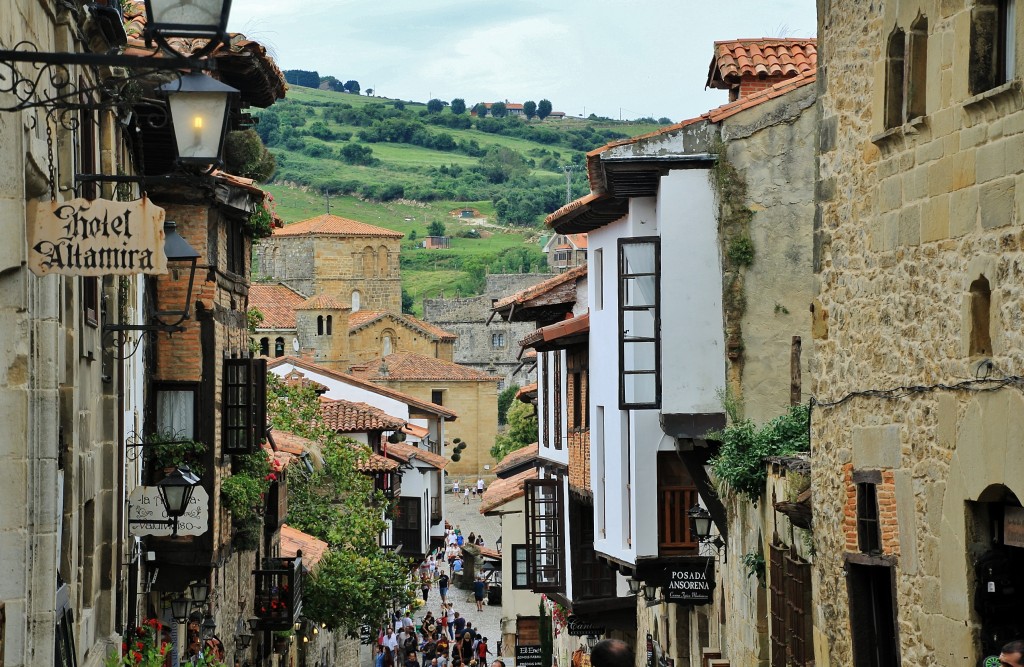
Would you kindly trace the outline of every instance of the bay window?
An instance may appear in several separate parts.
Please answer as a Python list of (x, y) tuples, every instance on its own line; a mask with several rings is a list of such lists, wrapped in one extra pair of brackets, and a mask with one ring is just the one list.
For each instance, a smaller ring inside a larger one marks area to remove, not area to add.
[(619, 400), (621, 409), (656, 409), (660, 407), (661, 395), (660, 368), (660, 241), (658, 236), (619, 240), (619, 367), (620, 375)]

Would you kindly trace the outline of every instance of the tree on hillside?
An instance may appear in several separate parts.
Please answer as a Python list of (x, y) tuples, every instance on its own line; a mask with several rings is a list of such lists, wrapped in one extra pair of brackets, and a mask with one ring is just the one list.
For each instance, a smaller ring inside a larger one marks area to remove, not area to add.
[(499, 394), (498, 401), (498, 421), (501, 426), (507, 424), (507, 414), (520, 388), (518, 384), (512, 384), (505, 389)]
[(321, 76), (319, 87), (322, 89), (338, 92), (344, 92), (344, 83), (332, 75)]
[(502, 118), (506, 116), (508, 112), (506, 106), (504, 102), (497, 102), (492, 105), (490, 110), (493, 117), (498, 118)]
[(537, 116), (542, 120), (549, 116), (552, 111), (552, 105), (550, 101), (546, 99), (541, 99), (537, 106)]
[(479, 171), (492, 183), (504, 183), (517, 176), (524, 176), (529, 173), (530, 167), (525, 157), (513, 149), (499, 146), (491, 146), (479, 162)]
[(657, 120), (658, 124), (664, 125), (668, 125), (672, 124), (672, 120), (670, 118), (666, 117), (662, 117)]
[(413, 314), (414, 300), (412, 296), (403, 287), (401, 290), (401, 310), (403, 314)]
[(444, 223), (440, 221), (433, 221), (428, 224), (427, 231), (428, 236), (435, 236), (440, 237), (445, 236), (446, 230)]
[(450, 108), (453, 114), (459, 115), (463, 114), (466, 110), (466, 104), (464, 99), (460, 98), (453, 98), (451, 102)]
[(285, 70), (284, 74), (287, 83), (294, 85), (313, 88), (318, 88), (320, 84), (320, 77), (317, 71), (295, 70)]
[(490, 452), (493, 458), (499, 461), (509, 453), (538, 441), (538, 421), (534, 405), (517, 401), (513, 401), (507, 412), (507, 422), (508, 428), (506, 432), (497, 436)]
[(395, 100), (393, 104), (393, 107), (397, 110), (402, 111), (400, 110), (405, 110), (405, 103), (401, 100)]
[(365, 91), (365, 92), (367, 96), (373, 96), (374, 94), (374, 89), (370, 88)]
[(358, 81), (353, 80), (345, 81), (344, 87), (346, 91), (350, 93), (359, 94), (361, 89)]
[(254, 129), (231, 132), (227, 135), (224, 148), (225, 167), (228, 173), (253, 179), (259, 182), (265, 182), (272, 176), (276, 166), (275, 157), (267, 151), (260, 136)]
[(447, 103), (437, 98), (433, 98), (427, 102), (427, 111), (430, 113), (439, 113), (443, 110)]
[(523, 103), (524, 113), (529, 121), (533, 119), (537, 112), (537, 105), (534, 101), (530, 100)]
[(483, 118), (487, 116), (488, 110), (484, 103), (478, 103), (473, 107), (473, 111), (479, 118)]

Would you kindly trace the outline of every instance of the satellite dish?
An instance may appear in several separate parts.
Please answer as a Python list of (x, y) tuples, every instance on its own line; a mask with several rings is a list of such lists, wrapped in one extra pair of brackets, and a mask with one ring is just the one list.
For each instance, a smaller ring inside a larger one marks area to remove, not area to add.
[(295, 352), (299, 352), (300, 348), (300, 346), (299, 342), (297, 338), (293, 338), (292, 345), (293, 349)]

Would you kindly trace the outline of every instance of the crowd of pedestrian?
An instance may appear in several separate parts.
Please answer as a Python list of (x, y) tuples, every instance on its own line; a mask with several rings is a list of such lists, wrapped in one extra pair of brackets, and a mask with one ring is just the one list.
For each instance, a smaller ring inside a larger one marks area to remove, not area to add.
[[(381, 630), (378, 637), (375, 667), (486, 667), (488, 657), (495, 654), (488, 638), (481, 635), (467, 618), (464, 611), (457, 610), (449, 592), (453, 578), (463, 576), (463, 559), (462, 548), (466, 543), (484, 546), (484, 537), (471, 532), (468, 537), (463, 535), (460, 527), (447, 525), (444, 550), (435, 550), (422, 561), (416, 572), (425, 611), (417, 624), (414, 620), (410, 609), (395, 613), (389, 624)], [(486, 599), (488, 584), (480, 575), (473, 583), (473, 593), (477, 611), (482, 612)], [(431, 600), (431, 593), (436, 586), (438, 596), (437, 602)], [(477, 485), (484, 486), (481, 479)]]

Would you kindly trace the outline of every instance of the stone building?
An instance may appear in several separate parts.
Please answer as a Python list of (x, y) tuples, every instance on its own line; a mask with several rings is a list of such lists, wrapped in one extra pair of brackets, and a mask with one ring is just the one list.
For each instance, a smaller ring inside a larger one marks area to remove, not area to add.
[(452, 361), (457, 335), (410, 315), (378, 310), (362, 310), (355, 312), (329, 295), (322, 294), (306, 299), (301, 294), (282, 284), (258, 284), (251, 287), (249, 305), (263, 314), (263, 320), (249, 336), (260, 355), (275, 358), (293, 354), (302, 355), (319, 364), (347, 370), (351, 365), (394, 352), (408, 352)]
[(523, 385), (533, 381), (534, 375), (521, 364), (519, 341), (533, 330), (529, 323), (517, 322), (491, 321), (491, 308), (494, 303), (514, 293), (552, 277), (552, 274), (492, 274), (487, 276), (483, 295), (463, 298), (424, 299), (424, 320), (457, 336), (451, 360), (489, 374), (502, 377), (498, 390), (514, 384)]
[(399, 257), (401, 233), (333, 215), (327, 214), (275, 229), (272, 237), (259, 242), (256, 252), (258, 259), (258, 280), (265, 282), (279, 282), (308, 297), (320, 293), (327, 293), (356, 312), (363, 309), (401, 312), (401, 293)]
[(551, 236), (544, 245), (542, 251), (546, 256), (549, 269), (560, 272), (586, 264), (587, 254), (587, 237), (586, 233), (576, 234), (556, 234)]
[(398, 352), (353, 366), (351, 372), (355, 376), (425, 401), (454, 410), (459, 418), (446, 427), (445, 444), (454, 442), (457, 437), (468, 445), (460, 454), (459, 461), (452, 460), (445, 469), (448, 476), (466, 476), (463, 482), (475, 481), (475, 476), (487, 473), (496, 463), (489, 454), (497, 433), (497, 385), (500, 378), (469, 367), (436, 358), (404, 352)]
[(900, 0), (868, 9), (858, 4), (818, 1), (821, 54), (819, 155), (815, 250), (818, 295), (813, 304), (815, 405), (812, 420), (812, 466), (816, 559), (816, 665), (972, 665), (1024, 631), (1018, 603), (1024, 551), (1020, 530), (1024, 492), (1024, 454), (1019, 440), (1024, 412), (1020, 375), (1024, 360), (1024, 331), (1021, 327), (1021, 224), (1024, 219), (1024, 105), (1020, 76), (1024, 68), (1024, 13), (1014, 3), (991, 0), (940, 2)]

